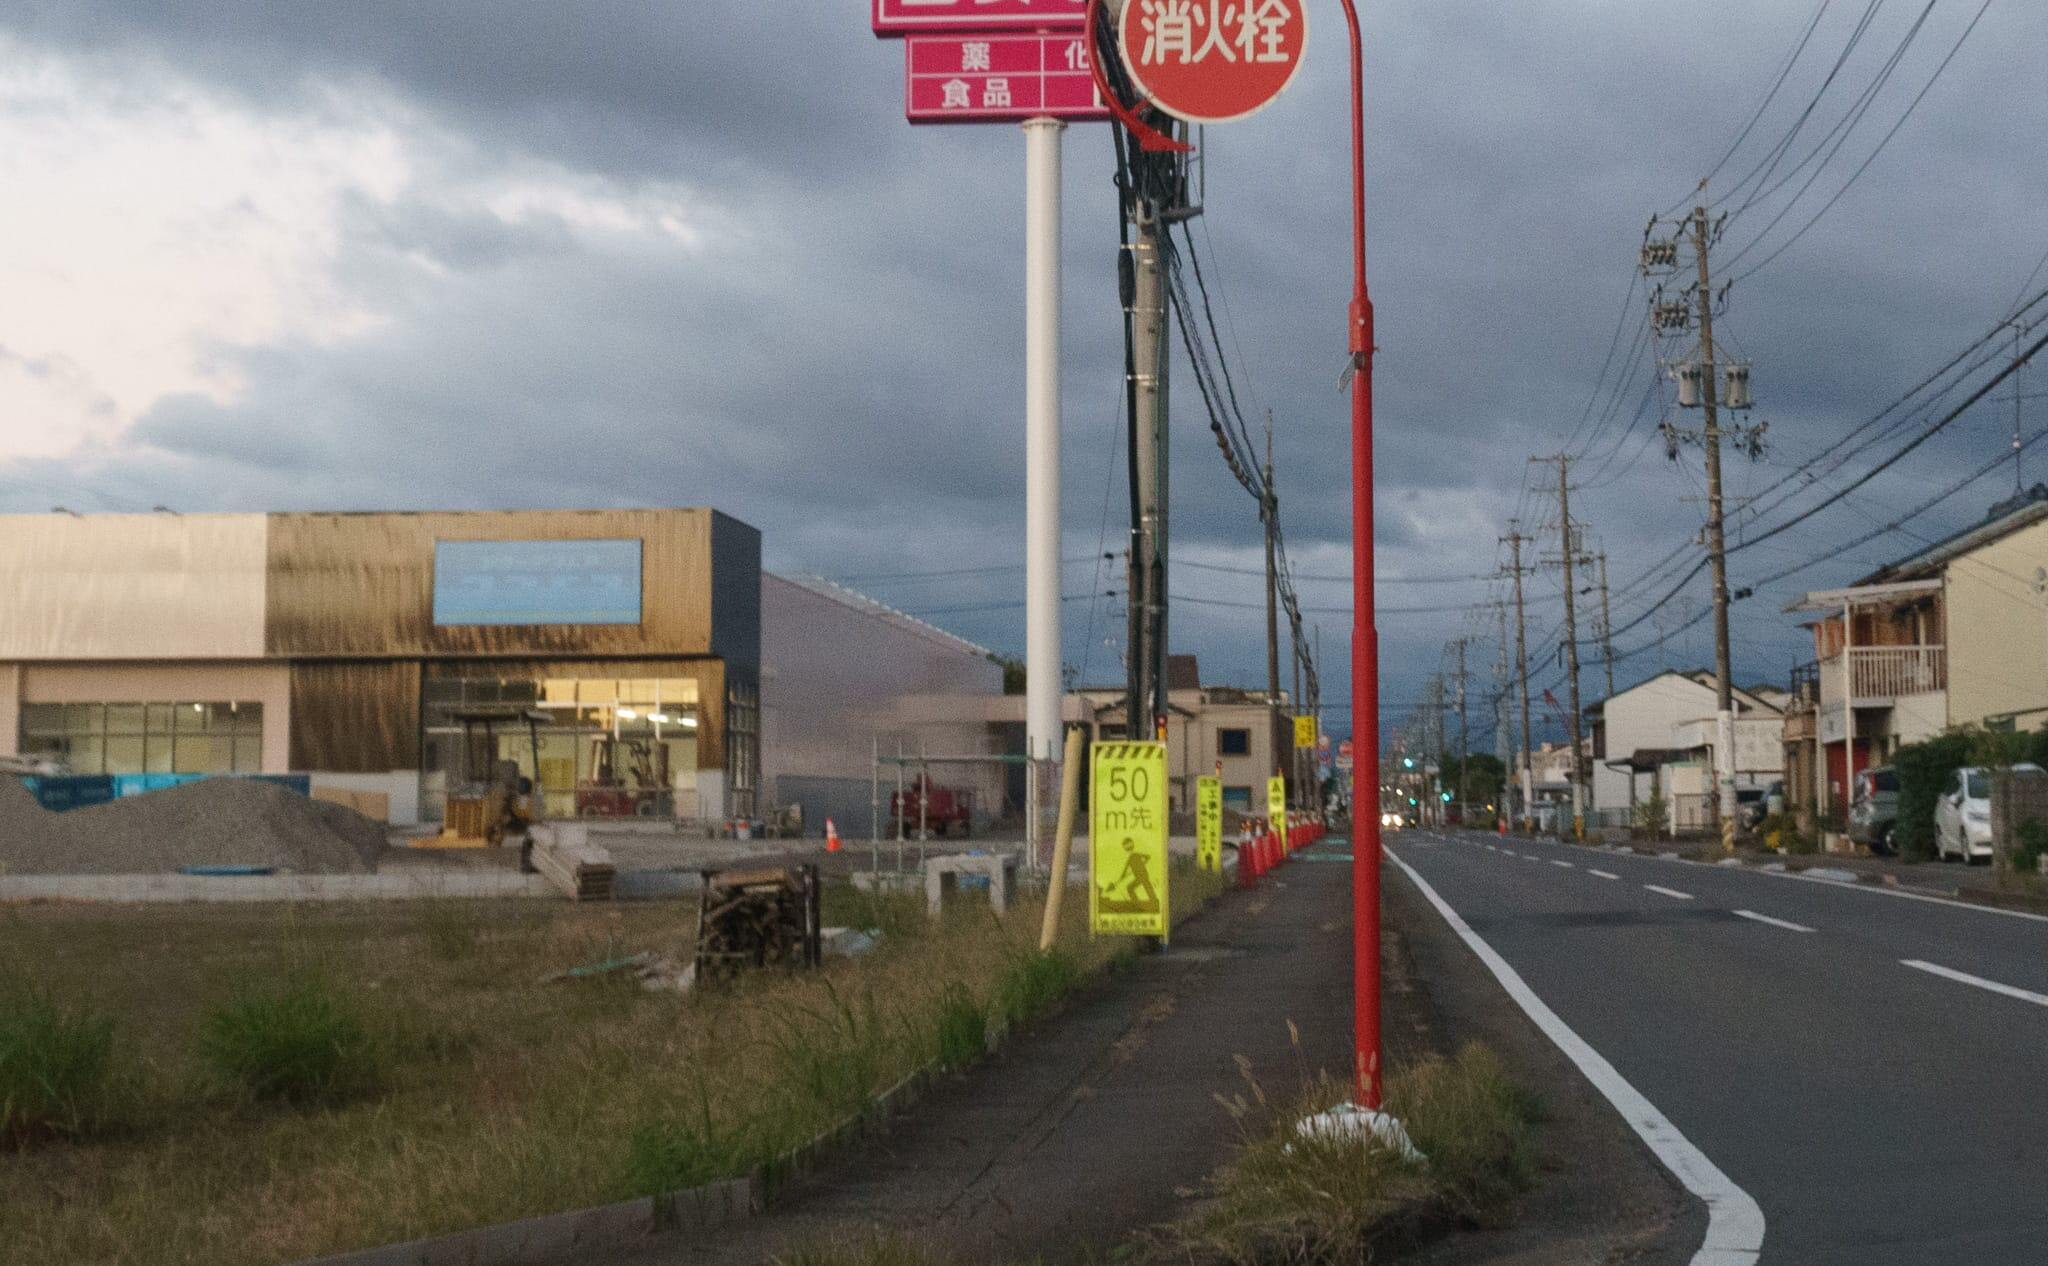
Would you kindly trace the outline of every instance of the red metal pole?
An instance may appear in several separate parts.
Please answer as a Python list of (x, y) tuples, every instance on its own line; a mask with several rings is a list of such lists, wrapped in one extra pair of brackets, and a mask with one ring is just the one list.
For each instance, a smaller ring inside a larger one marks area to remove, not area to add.
[(1379, 784), (1378, 655), (1374, 609), (1374, 506), (1372, 428), (1373, 312), (1368, 290), (1365, 249), (1364, 116), (1362, 36), (1355, 0), (1342, 0), (1351, 40), (1351, 91), (1354, 290), (1350, 310), (1349, 346), (1352, 356), (1353, 579), (1352, 682), (1353, 737), (1357, 778), (1366, 785), (1354, 791), (1353, 820), (1354, 951), (1356, 1095), (1361, 1106), (1376, 1110), (1382, 1107), (1380, 904), (1381, 833)]

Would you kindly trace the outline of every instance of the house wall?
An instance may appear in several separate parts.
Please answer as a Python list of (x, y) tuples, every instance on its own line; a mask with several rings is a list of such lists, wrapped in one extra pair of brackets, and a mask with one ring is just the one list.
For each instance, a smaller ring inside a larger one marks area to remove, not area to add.
[[(1630, 802), (1630, 774), (1607, 768), (1605, 761), (1624, 760), (1637, 750), (1682, 747), (1674, 739), (1675, 730), (1683, 723), (1714, 712), (1715, 691), (1691, 679), (1675, 674), (1665, 674), (1616, 694), (1604, 704), (1605, 732), (1605, 757), (1593, 762), (1593, 805), (1599, 809), (1626, 808)], [(1647, 774), (1638, 777), (1637, 798), (1647, 798), (1650, 780)]]
[(1986, 719), (2048, 707), (2048, 607), (2034, 589), (2035, 570), (2048, 563), (2048, 520), (2042, 520), (1951, 561), (1945, 569), (1945, 593), (1948, 616), (1949, 680), (1947, 721), (1951, 725), (1980, 723)]

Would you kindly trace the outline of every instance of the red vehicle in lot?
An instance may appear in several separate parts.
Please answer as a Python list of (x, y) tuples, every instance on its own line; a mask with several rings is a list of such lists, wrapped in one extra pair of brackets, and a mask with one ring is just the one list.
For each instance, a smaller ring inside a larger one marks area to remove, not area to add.
[(890, 831), (892, 835), (916, 836), (922, 830), (941, 837), (971, 835), (973, 800), (971, 792), (932, 786), (927, 778), (920, 774), (905, 790), (890, 794)]

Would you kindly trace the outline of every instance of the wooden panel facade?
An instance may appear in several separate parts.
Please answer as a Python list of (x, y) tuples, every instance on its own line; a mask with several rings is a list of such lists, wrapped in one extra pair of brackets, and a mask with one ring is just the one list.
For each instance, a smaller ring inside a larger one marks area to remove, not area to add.
[[(613, 657), (704, 655), (713, 653), (712, 511), (699, 509), (644, 510), (281, 514), (270, 517), (265, 650), (275, 657), (419, 658), (516, 656)], [(598, 540), (631, 539), (642, 542), (642, 622), (637, 625), (473, 625), (438, 627), (433, 623), (434, 545), (443, 540)], [(758, 543), (752, 560), (758, 572)]]

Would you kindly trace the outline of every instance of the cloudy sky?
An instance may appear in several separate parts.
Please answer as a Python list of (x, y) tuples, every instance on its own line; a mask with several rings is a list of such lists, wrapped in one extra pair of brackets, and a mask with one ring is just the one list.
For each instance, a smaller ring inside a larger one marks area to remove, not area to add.
[[(839, 577), (994, 648), (1022, 651), (1021, 134), (1009, 126), (914, 130), (901, 120), (901, 48), (868, 35), (862, 0), (351, 0), (347, 3), (12, 0), (0, 9), (0, 510), (715, 505), (762, 528), (770, 567)], [(1786, 598), (1846, 581), (1974, 518), (2013, 487), (2010, 463), (1897, 530), (1827, 557), (1992, 460), (2010, 441), (2011, 405), (1985, 404), (1855, 495), (1833, 493), (1896, 443), (1809, 487), (1799, 469), (1997, 324), (2048, 247), (2048, 97), (2039, 84), (2048, 9), (1996, 0), (1957, 50), (1983, 0), (1431, 0), (1369, 6), (1372, 264), (1379, 323), (1380, 560), (1390, 609), (1487, 602), (1508, 518), (1555, 537), (1555, 497), (1530, 494), (1535, 453), (1582, 453), (1573, 511), (1611, 561), (1622, 684), (1665, 666), (1709, 663), (1704, 579), (1647, 615), (1681, 572), (1646, 574), (1700, 529), (1698, 453), (1666, 460), (1633, 266), (1649, 215), (1678, 206), (1741, 135), (1708, 191), (1729, 212), (1726, 336), (1752, 363), (1768, 452), (1729, 461), (1731, 492), (1800, 491), (1750, 532), (1815, 503), (1831, 508), (1732, 562), (1736, 586), (1820, 558), (1737, 608), (1738, 674), (1779, 683), (1805, 655)], [(1254, 119), (1210, 131), (1202, 247), (1248, 410), (1274, 412), (1284, 510), (1304, 598), (1322, 627), (1329, 697), (1345, 698), (1346, 592), (1349, 559), (1343, 351), (1347, 261), (1341, 21), (1320, 3), (1309, 64), (1286, 99)], [(1119, 675), (1121, 568), (1096, 561), (1120, 546), (1120, 356), (1110, 135), (1092, 124), (1066, 134), (1066, 659), (1093, 680)], [(1253, 569), (1261, 559), (1253, 505), (1226, 475), (1186, 386), (1175, 395), (1174, 547), (1184, 562)], [(1382, 622), (1392, 722), (1439, 666), (1448, 637), (1494, 638), (1492, 610), (1389, 613)], [(1264, 662), (1260, 611), (1189, 603), (1175, 611), (1175, 648), (1200, 653), (1208, 680), (1255, 682)], [(1560, 585), (1549, 572), (1529, 579), (1532, 676), (1553, 678)], [(1181, 566), (1177, 593), (1256, 603), (1256, 576)], [(1836, 194), (1902, 119), (1881, 153), (1807, 234), (1772, 256)], [(1491, 690), (1495, 642), (1473, 643), (1474, 691)], [(1815, 13), (1813, 35), (1768, 107), (1756, 112)], [(1819, 93), (1776, 165), (1772, 153)], [(2048, 394), (2026, 404), (2048, 428)]]

